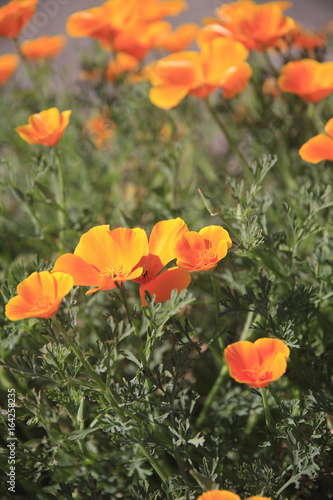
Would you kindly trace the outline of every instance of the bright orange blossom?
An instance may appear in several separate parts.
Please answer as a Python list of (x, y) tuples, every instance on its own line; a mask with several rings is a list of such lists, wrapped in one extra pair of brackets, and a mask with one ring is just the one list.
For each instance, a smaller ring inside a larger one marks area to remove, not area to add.
[(161, 302), (169, 299), (173, 289), (177, 288), (178, 293), (189, 285), (191, 279), (190, 274), (186, 271), (176, 267), (172, 267), (161, 272), (164, 267), (176, 257), (174, 250), (175, 243), (181, 235), (185, 234), (188, 230), (187, 226), (181, 218), (160, 221), (153, 228), (149, 240), (149, 253), (143, 257), (137, 265), (143, 268), (141, 276), (133, 280), (141, 284), (140, 293), (143, 306), (147, 305), (145, 298), (145, 291), (148, 291), (151, 296), (156, 295), (155, 302)]
[(28, 22), (35, 12), (37, 7), (38, 0), (12, 0), (6, 5), (0, 8), (0, 36), (11, 38), (16, 38), (22, 29)]
[(185, 233), (175, 242), (174, 253), (177, 260), (176, 262), (177, 266), (188, 271), (209, 271), (215, 268), (219, 261), (226, 256), (228, 250), (232, 245), (228, 232), (220, 226), (211, 225), (202, 229), (198, 232), (193, 231), (189, 231)]
[(251, 387), (258, 388), (266, 387), (270, 383), (281, 377), (285, 372), (290, 351), (286, 344), (280, 339), (265, 338), (257, 339), (254, 343), (247, 341), (240, 341), (227, 346), (224, 352), (225, 358), (229, 368), (230, 376), (240, 383), (245, 383)]
[(5, 84), (15, 71), (19, 63), (19, 57), (13, 54), (6, 54), (2, 56), (0, 56), (0, 85), (1, 85)]
[(247, 84), (252, 73), (251, 67), (245, 62), (249, 52), (241, 43), (231, 40), (220, 38), (204, 46), (201, 52), (184, 51), (172, 54), (148, 65), (145, 70), (148, 78), (154, 87), (150, 91), (149, 96), (152, 103), (164, 109), (169, 109), (175, 106), (188, 94), (192, 94), (204, 99), (211, 92), (220, 87), (225, 98), (231, 98), (243, 90)]
[[(241, 500), (239, 496), (236, 494), (232, 492), (225, 490), (211, 490), (199, 496), (197, 500)], [(246, 499), (249, 500), (272, 500), (266, 497), (253, 496)]]
[(255, 49), (261, 51), (276, 45), (277, 41), (283, 36), (290, 32), (294, 28), (295, 24), (291, 18), (283, 15), (283, 10), (289, 8), (292, 4), (287, 1), (276, 1), (258, 5), (253, 0), (240, 0), (236, 2), (224, 4), (216, 10), (218, 19), (210, 18), (206, 20), (206, 26), (198, 33), (198, 43), (200, 47), (216, 38), (223, 37), (232, 38), (241, 42), (250, 50)]
[(19, 48), (20, 52), (25, 59), (32, 61), (37, 61), (41, 59), (52, 59), (57, 57), (60, 53), (66, 44), (66, 37), (62, 35), (54, 36), (48, 36), (46, 35), (32, 40), (28, 40), (22, 43)]
[(328, 96), (333, 90), (333, 62), (325, 62), (321, 63), (315, 60), (309, 59), (301, 59), (303, 60), (289, 62), (281, 68), (281, 75), (278, 79), (278, 84), (281, 89), (286, 92), (295, 94), (309, 102), (316, 102)]
[(308, 162), (316, 164), (323, 160), (329, 160), (333, 162), (333, 118), (331, 118), (324, 127), (326, 132), (329, 135), (320, 134), (310, 139), (300, 148), (299, 153), (302, 159)]
[(51, 274), (47, 271), (43, 271), (39, 273), (36, 271), (18, 285), (17, 290), (18, 295), (11, 298), (6, 306), (5, 314), (10, 320), (15, 321), (26, 318), (50, 318), (56, 314), (64, 296), (68, 294), (74, 284), (73, 279), (70, 275), (60, 272)]
[(28, 118), (29, 124), (20, 126), (14, 130), (19, 134), (21, 138), (30, 144), (38, 144), (51, 147), (57, 144), (61, 138), (69, 122), (71, 111), (69, 110), (64, 111), (60, 114), (58, 108), (51, 108), (32, 115)]
[(144, 230), (139, 228), (131, 229), (123, 228), (119, 228), (109, 231), (109, 225), (102, 225), (93, 228), (81, 236), (79, 243), (75, 249), (74, 254), (67, 253), (58, 258), (53, 268), (52, 272), (66, 272), (72, 276), (74, 280), (74, 285), (96, 287), (87, 291), (86, 295), (93, 293), (99, 290), (107, 290), (116, 288), (116, 281), (119, 285), (127, 280), (132, 280), (142, 275), (143, 268), (138, 266), (140, 259), (144, 256), (148, 254), (148, 241), (147, 236)]

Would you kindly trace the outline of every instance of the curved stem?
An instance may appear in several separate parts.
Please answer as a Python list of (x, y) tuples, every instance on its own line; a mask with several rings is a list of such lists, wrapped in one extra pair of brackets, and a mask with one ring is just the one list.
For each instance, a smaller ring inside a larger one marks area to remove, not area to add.
[(202, 409), (196, 422), (196, 426), (199, 428), (201, 427), (214, 401), (219, 390), (221, 385), (228, 374), (228, 367), (225, 363), (221, 369), (219, 374), (215, 382), (206, 399), (203, 409)]
[(215, 121), (218, 125), (228, 141), (230, 147), (232, 151), (238, 159), (243, 169), (247, 178), (252, 180), (252, 174), (247, 161), (246, 160), (243, 155), (239, 150), (232, 137), (228, 129), (215, 109), (208, 98), (206, 98), (205, 101), (207, 108)]
[(261, 389), (262, 399), (264, 408), (266, 424), (267, 428), (269, 432), (272, 432), (272, 423), (269, 405), (268, 401), (267, 396), (266, 388), (264, 387), (262, 388)]

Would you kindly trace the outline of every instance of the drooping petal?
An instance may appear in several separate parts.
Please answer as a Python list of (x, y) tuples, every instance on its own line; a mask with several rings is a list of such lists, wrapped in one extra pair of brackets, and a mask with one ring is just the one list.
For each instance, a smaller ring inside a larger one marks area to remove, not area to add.
[(164, 271), (153, 279), (141, 285), (140, 290), (140, 294), (143, 306), (147, 305), (145, 298), (145, 291), (148, 291), (151, 296), (156, 295), (155, 302), (160, 302), (168, 300), (170, 298), (172, 290), (177, 289), (178, 293), (184, 289), (187, 288), (190, 283), (191, 279), (190, 273), (182, 269), (174, 267)]
[(236, 494), (232, 492), (225, 490), (211, 490), (213, 491), (206, 492), (199, 496), (197, 500), (241, 500), (239, 496)]
[(170, 109), (174, 107), (188, 94), (189, 88), (184, 86), (168, 85), (170, 86), (153, 87), (155, 88), (150, 89), (149, 94), (150, 101), (157, 106), (163, 109)]
[(100, 274), (97, 269), (80, 257), (80, 256), (68, 253), (61, 256), (57, 259), (53, 268), (52, 273), (59, 272), (67, 273), (73, 277), (75, 287), (76, 286), (98, 286), (101, 278)]
[(323, 160), (328, 160), (333, 161), (333, 139), (323, 134), (319, 134), (309, 140), (300, 148), (299, 153), (302, 159), (308, 162), (316, 164)]

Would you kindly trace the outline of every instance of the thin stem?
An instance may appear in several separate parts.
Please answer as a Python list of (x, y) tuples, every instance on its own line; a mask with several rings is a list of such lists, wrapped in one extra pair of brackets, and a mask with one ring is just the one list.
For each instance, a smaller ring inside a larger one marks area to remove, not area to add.
[(272, 424), (270, 410), (267, 395), (266, 388), (264, 387), (262, 388), (261, 389), (262, 399), (264, 408), (266, 424), (267, 428), (269, 432), (272, 432)]
[(62, 163), (57, 153), (56, 149), (51, 148), (51, 153), (54, 157), (58, 175), (58, 186), (59, 190), (58, 195), (58, 203), (59, 207), (58, 211), (59, 231), (61, 246), (63, 247), (64, 238), (65, 220), (66, 207), (65, 196), (64, 174), (63, 169)]
[(243, 329), (240, 339), (241, 340), (245, 340), (247, 336), (249, 328), (250, 328), (253, 318), (254, 314), (254, 310), (250, 310), (247, 315), (245, 323)]
[(208, 97), (205, 101), (207, 108), (215, 121), (218, 125), (228, 141), (230, 147), (232, 151), (238, 159), (243, 168), (245, 175), (252, 181), (252, 174), (248, 164), (242, 153), (240, 152), (231, 135), (228, 129), (215, 109)]
[(221, 385), (228, 374), (228, 367), (225, 363), (221, 369), (219, 374), (215, 382), (206, 399), (203, 409), (202, 409), (196, 422), (196, 427), (199, 428), (201, 427), (214, 401), (219, 390)]
[(222, 349), (224, 350), (225, 345), (222, 336), (221, 326), (221, 322), (219, 320), (219, 315), (220, 311), (219, 306), (219, 291), (215, 276), (213, 272), (214, 271), (209, 271), (210, 276), (212, 284), (213, 290), (215, 307), (216, 325), (217, 330), (219, 335), (219, 340), (221, 337), (221, 341), (220, 344)]

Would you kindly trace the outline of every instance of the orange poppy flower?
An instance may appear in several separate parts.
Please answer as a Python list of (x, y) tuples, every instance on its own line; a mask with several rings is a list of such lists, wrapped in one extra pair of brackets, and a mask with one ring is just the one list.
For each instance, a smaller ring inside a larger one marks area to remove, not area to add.
[(84, 127), (91, 137), (92, 141), (97, 149), (101, 149), (109, 147), (113, 141), (115, 137), (115, 132), (117, 125), (110, 119), (106, 113), (102, 113), (86, 120), (84, 124)]
[(221, 37), (232, 38), (241, 42), (250, 50), (254, 49), (262, 51), (275, 45), (280, 38), (288, 33), (294, 28), (295, 24), (292, 18), (283, 15), (283, 10), (293, 5), (287, 1), (277, 1), (264, 4), (258, 5), (253, 0), (240, 0), (230, 4), (224, 4), (216, 10), (218, 20), (210, 18), (206, 20), (207, 25), (198, 33), (198, 42), (200, 46), (211, 41), (216, 38)]
[(128, 280), (132, 280), (139, 277), (143, 273), (143, 268), (136, 266), (143, 256), (148, 254), (148, 241), (147, 236), (144, 230), (139, 228), (132, 229), (120, 228), (109, 231), (109, 225), (102, 225), (93, 228), (81, 236), (79, 243), (75, 249), (74, 254), (64, 254), (57, 259), (52, 272), (65, 272), (73, 276), (74, 281), (74, 285), (96, 287), (85, 292), (87, 295), (95, 292), (99, 290), (108, 290), (116, 287), (116, 282), (120, 284)]
[(202, 229), (198, 232), (193, 231), (189, 231), (184, 234), (176, 241), (174, 251), (177, 261), (176, 263), (178, 267), (191, 271), (209, 271), (215, 268), (219, 261), (226, 256), (228, 250), (232, 245), (228, 232), (220, 226), (211, 225)]
[(300, 148), (299, 153), (302, 159), (308, 162), (316, 164), (323, 160), (328, 160), (333, 162), (333, 117), (326, 123), (325, 130), (328, 135), (320, 134), (314, 137), (309, 140)]
[(77, 12), (70, 16), (67, 23), (67, 31), (72, 36), (79, 37), (86, 36), (98, 39), (102, 46), (118, 51), (126, 52), (138, 59), (142, 59), (148, 51), (154, 44), (161, 31), (170, 30), (170, 24), (160, 20), (169, 15), (175, 15), (186, 7), (186, 3), (181, 0), (169, 0), (161, 2), (158, 0), (145, 0), (145, 2), (139, 2), (136, 0), (109, 0), (100, 6), (84, 11)]
[(328, 96), (333, 90), (333, 62), (327, 62), (321, 63), (315, 60), (309, 59), (301, 59), (303, 60), (289, 62), (281, 68), (281, 75), (278, 79), (278, 84), (281, 89), (286, 92), (295, 94), (309, 102), (316, 102)]
[(17, 127), (15, 130), (20, 136), (24, 140), (30, 144), (38, 144), (51, 147), (57, 144), (61, 138), (69, 122), (71, 111), (69, 110), (64, 111), (60, 114), (58, 108), (51, 108), (32, 115), (28, 118), (29, 124)]
[(324, 47), (327, 41), (327, 37), (323, 33), (317, 32), (313, 32), (309, 30), (304, 29), (300, 24), (296, 24), (295, 29), (292, 33), (292, 42), (294, 46), (304, 49), (308, 50), (312, 50), (316, 48)]
[(225, 349), (224, 353), (226, 361), (229, 367), (230, 376), (240, 383), (245, 383), (251, 387), (258, 388), (266, 387), (270, 383), (278, 379), (285, 373), (287, 364), (286, 360), (289, 357), (290, 351), (286, 344), (281, 339), (262, 338), (257, 340), (253, 343), (248, 341), (242, 341), (236, 342), (230, 345)]
[(13, 54), (5, 54), (7, 55), (0, 56), (0, 85), (1, 85), (5, 84), (15, 71), (19, 63), (19, 57)]
[(187, 23), (180, 26), (173, 31), (162, 33), (158, 39), (156, 45), (159, 48), (172, 52), (182, 51), (188, 47), (194, 40), (198, 31), (198, 26), (193, 23)]
[(28, 22), (35, 12), (37, 8), (38, 0), (12, 0), (6, 5), (0, 8), (0, 36), (11, 38), (16, 38), (22, 29)]
[(223, 39), (218, 39), (204, 46), (201, 53), (188, 51), (172, 54), (149, 65), (146, 69), (147, 77), (154, 87), (150, 91), (149, 95), (152, 103), (164, 109), (169, 109), (175, 106), (189, 93), (203, 98), (218, 87), (222, 88), (224, 98), (231, 98), (243, 90), (247, 84), (252, 73), (250, 66), (245, 61), (248, 55), (247, 49), (240, 43), (233, 40)]
[(41, 59), (52, 59), (57, 57), (65, 46), (67, 42), (66, 37), (62, 35), (56, 36), (42, 36), (33, 40), (28, 40), (22, 43), (19, 48), (20, 52), (25, 59), (32, 61), (37, 61)]
[[(199, 496), (197, 500), (241, 500), (239, 496), (236, 494), (226, 490), (214, 490), (207, 492)], [(272, 500), (266, 497), (253, 496), (247, 499), (248, 500)]]
[(117, 52), (114, 60), (111, 61), (106, 71), (105, 77), (108, 81), (112, 82), (121, 76), (125, 74), (133, 71), (138, 68), (139, 63), (138, 59), (124, 52)]
[(132, 281), (141, 283), (140, 294), (143, 306), (147, 305), (145, 298), (145, 291), (148, 291), (151, 296), (156, 295), (155, 302), (161, 302), (169, 299), (173, 289), (177, 289), (178, 293), (187, 287), (191, 280), (190, 274), (186, 271), (176, 267), (172, 267), (161, 272), (164, 267), (175, 258), (174, 248), (175, 244), (179, 237), (188, 231), (187, 225), (181, 218), (161, 221), (153, 227), (149, 240), (149, 253), (143, 256), (137, 265), (142, 269), (141, 275)]
[(52, 274), (47, 271), (35, 272), (17, 286), (17, 291), (18, 295), (11, 298), (6, 306), (5, 314), (10, 320), (14, 321), (26, 318), (50, 318), (56, 314), (64, 296), (68, 294), (74, 284), (73, 279), (70, 275), (60, 272)]

